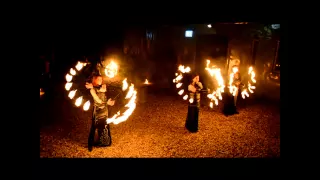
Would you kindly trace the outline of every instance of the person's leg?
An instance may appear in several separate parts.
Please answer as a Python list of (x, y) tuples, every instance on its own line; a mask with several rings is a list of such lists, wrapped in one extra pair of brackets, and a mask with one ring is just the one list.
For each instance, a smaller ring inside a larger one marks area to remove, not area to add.
[(94, 139), (96, 127), (95, 124), (96, 123), (95, 120), (95, 107), (94, 107), (92, 115), (92, 121), (90, 130), (88, 140), (88, 150), (91, 151), (92, 151), (92, 150), (94, 143)]
[(238, 114), (237, 107), (236, 109), (237, 100), (239, 92), (237, 89), (236, 95), (234, 97), (234, 113), (237, 114)]

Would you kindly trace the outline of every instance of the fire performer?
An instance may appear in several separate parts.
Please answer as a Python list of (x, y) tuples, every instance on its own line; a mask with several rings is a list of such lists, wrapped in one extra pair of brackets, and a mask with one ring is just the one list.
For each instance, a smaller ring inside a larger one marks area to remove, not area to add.
[(234, 76), (233, 85), (236, 87), (235, 94), (233, 97), (233, 105), (234, 105), (233, 109), (235, 114), (239, 114), (239, 113), (236, 108), (237, 101), (240, 90), (243, 86), (243, 82), (242, 84), (241, 79), (239, 71), (235, 73)]
[(200, 80), (198, 74), (194, 74), (192, 77), (192, 82), (188, 87), (189, 94), (190, 100), (189, 98), (188, 112), (185, 127), (191, 132), (197, 132), (198, 130), (198, 119), (199, 115), (200, 97), (200, 92), (203, 87), (202, 83), (198, 80)]
[[(102, 80), (103, 80), (101, 75), (94, 75), (92, 79), (92, 83), (86, 83), (86, 88), (89, 89), (94, 101), (94, 107), (92, 117), (92, 125), (90, 131), (88, 142), (88, 147), (89, 151), (91, 151), (93, 145), (105, 147), (106, 146), (110, 146), (111, 144), (111, 137), (110, 128), (109, 124), (105, 123), (108, 117), (108, 105), (113, 106), (115, 102), (116, 101), (109, 99), (108, 101), (107, 98), (106, 93), (107, 89), (106, 84), (102, 84)], [(98, 141), (94, 142), (96, 129), (98, 132)]]
[(235, 65), (235, 66), (232, 67), (233, 77), (231, 80), (231, 84), (232, 88), (233, 89), (231, 93), (228, 97), (224, 107), (224, 114), (228, 116), (229, 115), (237, 114), (239, 113), (236, 109), (236, 107), (238, 96), (242, 89), (244, 85), (241, 81), (241, 77), (239, 71), (239, 67)]

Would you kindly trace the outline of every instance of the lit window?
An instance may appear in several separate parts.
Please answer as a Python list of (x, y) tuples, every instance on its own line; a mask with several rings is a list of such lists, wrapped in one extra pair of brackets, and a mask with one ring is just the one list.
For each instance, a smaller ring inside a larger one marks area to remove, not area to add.
[(185, 33), (185, 37), (193, 37), (193, 31), (191, 30), (186, 30)]

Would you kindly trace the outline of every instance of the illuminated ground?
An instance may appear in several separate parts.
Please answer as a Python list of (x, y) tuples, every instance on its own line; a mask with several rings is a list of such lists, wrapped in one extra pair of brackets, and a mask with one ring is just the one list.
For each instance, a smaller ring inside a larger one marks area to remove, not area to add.
[(126, 122), (116, 125), (111, 126), (112, 139), (113, 143), (111, 147), (103, 148), (94, 148), (92, 152), (88, 152), (87, 147), (87, 141), (90, 125), (90, 113), (83, 113), (82, 111), (71, 106), (69, 101), (64, 100), (65, 97), (55, 98), (55, 102), (50, 108), (43, 106), (42, 118), (44, 118), (40, 132), (40, 157), (222, 157), (280, 157), (280, 113), (278, 102), (251, 101), (241, 102), (239, 110), (240, 114), (227, 117), (224, 116), (219, 109), (211, 110), (204, 108), (200, 112), (199, 132), (195, 134), (188, 133), (184, 126), (187, 111), (187, 107), (183, 100), (168, 96), (162, 95), (155, 96), (150, 94), (148, 98), (148, 103), (138, 105), (134, 113)]

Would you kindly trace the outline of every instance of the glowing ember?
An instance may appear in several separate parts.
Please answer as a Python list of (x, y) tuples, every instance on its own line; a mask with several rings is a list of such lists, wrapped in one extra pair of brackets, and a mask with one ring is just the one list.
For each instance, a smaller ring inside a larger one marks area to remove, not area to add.
[(183, 89), (179, 91), (178, 94), (181, 95), (183, 94), (184, 90)]
[(64, 77), (66, 77), (66, 81), (69, 82), (71, 81), (73, 76), (69, 74), (68, 74)]
[(177, 85), (176, 83), (176, 88), (180, 88), (182, 85), (182, 83), (178, 83)]
[(189, 95), (186, 95), (182, 97), (184, 98), (182, 99), (187, 100), (188, 96)]
[(118, 70), (118, 65), (113, 61), (112, 61), (106, 66), (105, 71), (106, 76), (108, 76), (110, 78), (116, 77), (114, 76), (117, 74)]
[(213, 102), (210, 102), (210, 108), (213, 108)]
[(176, 81), (176, 79), (173, 79), (173, 83), (177, 82)]
[(72, 83), (68, 82), (67, 84), (66, 82), (65, 88), (68, 92), (72, 86)]
[(126, 78), (121, 82), (123, 83), (122, 88), (123, 92), (124, 91), (128, 88), (127, 78)]
[(73, 99), (75, 95), (77, 90), (72, 90), (74, 91), (70, 91), (68, 95), (69, 98), (72, 99)]
[(78, 71), (79, 71), (83, 68), (84, 64), (80, 62), (78, 62), (76, 66), (75, 66)]
[(89, 109), (90, 105), (90, 101), (88, 100), (83, 106), (83, 110), (86, 111)]
[(146, 79), (144, 83), (145, 84), (149, 84), (148, 80)]
[(75, 74), (76, 76), (76, 71), (72, 68), (70, 70), (70, 74), (74, 76)]
[(79, 96), (76, 100), (75, 104), (78, 108), (82, 103), (82, 98), (83, 100), (82, 95), (80, 98)]
[(175, 73), (175, 76), (178, 76), (178, 73)]
[[(222, 94), (220, 93), (223, 93), (225, 87), (223, 78), (221, 72), (220, 68), (216, 68), (215, 66), (209, 67), (210, 61), (211, 60), (207, 60), (207, 67), (205, 69), (209, 72), (210, 76), (216, 78), (214, 79), (218, 82), (218, 86), (217, 89), (207, 96), (210, 100), (215, 101), (215, 105), (218, 105), (218, 99), (222, 100)], [(210, 107), (211, 107), (212, 109), (213, 105), (211, 105), (212, 102), (210, 102)]]

